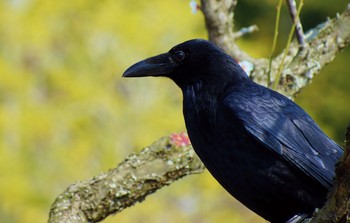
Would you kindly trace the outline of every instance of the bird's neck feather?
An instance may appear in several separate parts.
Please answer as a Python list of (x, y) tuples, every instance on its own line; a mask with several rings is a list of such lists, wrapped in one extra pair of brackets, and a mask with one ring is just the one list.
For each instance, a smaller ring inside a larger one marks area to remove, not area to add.
[(226, 91), (228, 87), (233, 87), (247, 81), (251, 81), (247, 74), (243, 70), (231, 57), (228, 56), (223, 59), (219, 61), (216, 61), (220, 69), (214, 66), (209, 66), (208, 69), (202, 69), (199, 73), (195, 74), (192, 80), (185, 83), (183, 82), (177, 85), (181, 88), (183, 94), (183, 104), (185, 109), (194, 115), (195, 115), (204, 111), (212, 111), (216, 110), (217, 103)]

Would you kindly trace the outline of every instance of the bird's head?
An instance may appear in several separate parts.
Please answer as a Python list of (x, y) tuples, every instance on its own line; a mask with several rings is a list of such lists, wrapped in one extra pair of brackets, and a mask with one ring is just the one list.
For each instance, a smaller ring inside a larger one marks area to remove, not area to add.
[(217, 85), (222, 88), (225, 83), (237, 80), (247, 79), (248, 77), (240, 66), (230, 56), (226, 54), (219, 48), (212, 43), (208, 41), (200, 39), (194, 39), (182, 43), (172, 48), (169, 52), (158, 55), (139, 62), (131, 66), (124, 72), (123, 77), (163, 76), (171, 78), (182, 90), (186, 86), (198, 83), (202, 86), (208, 85), (212, 86)]

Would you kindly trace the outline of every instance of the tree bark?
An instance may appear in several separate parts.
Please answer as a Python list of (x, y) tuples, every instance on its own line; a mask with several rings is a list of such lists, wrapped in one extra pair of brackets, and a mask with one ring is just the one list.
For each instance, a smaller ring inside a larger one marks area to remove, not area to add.
[[(342, 14), (319, 25), (306, 33), (306, 41), (309, 46), (304, 52), (299, 52), (299, 46), (296, 40), (292, 42), (284, 62), (284, 69), (281, 76), (277, 90), (292, 99), (300, 90), (308, 85), (316, 74), (318, 74), (323, 67), (332, 61), (341, 50), (348, 46), (350, 39), (350, 3), (347, 8)], [(214, 42), (223, 49), (230, 55), (239, 61), (248, 61), (252, 63), (254, 68), (250, 76), (255, 81), (261, 85), (270, 86), (272, 80), (267, 80), (269, 65), (269, 60), (265, 58), (254, 59), (239, 48), (235, 41), (233, 30), (233, 14), (237, 1), (211, 0), (201, 0), (202, 4), (202, 8), (204, 15), (208, 32), (209, 40)], [(274, 78), (282, 58), (283, 52), (272, 60), (272, 78)]]
[[(73, 184), (57, 197), (51, 208), (48, 222), (98, 222), (110, 215), (121, 211), (125, 208), (143, 200), (146, 196), (184, 176), (202, 172), (204, 167), (192, 149), (186, 134), (174, 134), (159, 140), (138, 154), (132, 154), (116, 167), (106, 172), (93, 177), (89, 180), (78, 182)], [(294, 41), (289, 49), (277, 90), (292, 99), (301, 89), (309, 84), (312, 79), (325, 65), (333, 60), (338, 52), (347, 47), (350, 41), (350, 4), (342, 14), (319, 25), (306, 34), (306, 42), (310, 47), (304, 52), (299, 52), (298, 42)], [(233, 31), (234, 23), (234, 10), (238, 0), (201, 0), (201, 9), (204, 15), (209, 38), (229, 54), (239, 61), (246, 60), (253, 64), (254, 68), (250, 76), (258, 83), (269, 86), (272, 80), (267, 80), (268, 65), (269, 61), (265, 58), (256, 59), (241, 50), (236, 44), (236, 36)], [(311, 221), (312, 223), (325, 222), (347, 222), (349, 217), (350, 162), (349, 151), (350, 134), (348, 130), (345, 154), (336, 171), (337, 176), (335, 182), (335, 186), (325, 207), (320, 210)], [(271, 73), (276, 75), (282, 56), (279, 55), (273, 59)]]
[(102, 173), (88, 180), (75, 183), (70, 186), (60, 195), (56, 199), (51, 208), (48, 223), (57, 223), (98, 222), (110, 215), (121, 211), (124, 209), (144, 200), (146, 196), (167, 185), (187, 175), (195, 174), (203, 172), (204, 166), (195, 153), (190, 144), (190, 142), (186, 133), (180, 133), (164, 137), (148, 147), (144, 148), (140, 153), (130, 155), (121, 163), (117, 167), (112, 169), (105, 173)]

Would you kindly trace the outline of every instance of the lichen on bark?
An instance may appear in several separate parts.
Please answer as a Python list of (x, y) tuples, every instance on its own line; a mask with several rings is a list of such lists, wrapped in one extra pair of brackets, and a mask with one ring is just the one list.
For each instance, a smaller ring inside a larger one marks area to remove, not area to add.
[(70, 222), (98, 222), (110, 215), (121, 211), (124, 209), (144, 200), (146, 196), (167, 185), (187, 175), (191, 174), (200, 173), (204, 170), (204, 166), (194, 152), (190, 144), (186, 132), (164, 137), (148, 147), (144, 148), (140, 153), (130, 155), (116, 167), (105, 173), (102, 173), (88, 180), (76, 182), (66, 189), (55, 201), (51, 208), (49, 219), (49, 223)]

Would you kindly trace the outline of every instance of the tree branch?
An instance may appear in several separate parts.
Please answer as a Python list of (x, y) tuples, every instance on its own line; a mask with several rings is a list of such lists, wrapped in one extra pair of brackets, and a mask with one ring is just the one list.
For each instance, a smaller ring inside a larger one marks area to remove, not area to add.
[(51, 208), (49, 216), (49, 223), (57, 223), (98, 222), (110, 215), (121, 211), (124, 209), (144, 200), (146, 196), (167, 185), (187, 175), (200, 173), (204, 171), (204, 166), (196, 155), (190, 144), (188, 137), (186, 133), (180, 133), (162, 138), (150, 146), (144, 149), (139, 154), (131, 154), (121, 163), (117, 167), (106, 172), (93, 177), (92, 179), (75, 183), (70, 186), (56, 199)]
[[(306, 43), (310, 46), (300, 53), (299, 46), (296, 41), (292, 43), (284, 63), (284, 68), (277, 90), (288, 97), (293, 98), (303, 87), (307, 86), (315, 75), (327, 64), (333, 60), (338, 52), (347, 47), (350, 41), (350, 5), (346, 10), (340, 15), (323, 23), (306, 33)], [(239, 61), (247, 60), (254, 65), (254, 69), (251, 74), (251, 78), (263, 85), (272, 81), (267, 79), (268, 75), (269, 63), (267, 58), (254, 59), (244, 52), (236, 45), (233, 30), (232, 32), (233, 22), (233, 11), (238, 1), (202, 0), (202, 9), (205, 18), (209, 39), (225, 50), (229, 54)], [(272, 60), (271, 76), (275, 77), (278, 67), (281, 62), (283, 53), (282, 53)]]
[[(336, 54), (349, 45), (350, 39), (350, 7), (348, 7), (341, 15), (315, 27), (315, 28), (306, 33), (306, 40), (309, 46), (305, 51), (300, 51), (296, 41), (293, 42), (287, 56), (279, 87), (279, 91), (288, 96), (292, 97), (302, 89), (308, 85), (315, 75), (319, 73), (321, 69), (335, 59)], [(274, 62), (277, 63), (281, 60), (281, 56), (277, 56)]]
[(302, 26), (299, 16), (297, 16), (297, 9), (295, 0), (286, 0), (287, 4), (292, 21), (293, 22), (297, 25), (295, 25), (295, 30), (296, 38), (299, 44), (299, 48), (304, 49), (308, 47), (306, 42), (305, 41), (305, 37)]
[(226, 52), (235, 58), (241, 60), (247, 60), (251, 61), (252, 59), (248, 54), (241, 50), (235, 43), (236, 36), (233, 31), (234, 25), (234, 10), (237, 4), (237, 0), (201, 0), (201, 9), (203, 12), (205, 19), (206, 26), (208, 33), (208, 37), (210, 41), (214, 42), (221, 48)]

